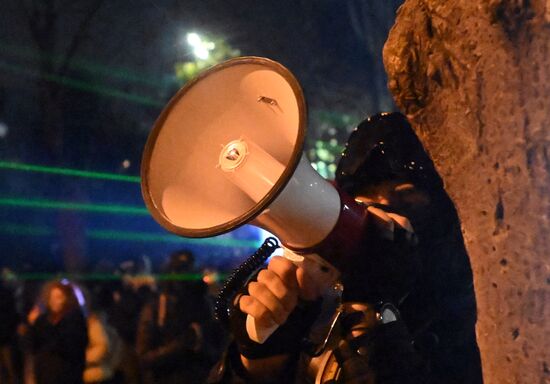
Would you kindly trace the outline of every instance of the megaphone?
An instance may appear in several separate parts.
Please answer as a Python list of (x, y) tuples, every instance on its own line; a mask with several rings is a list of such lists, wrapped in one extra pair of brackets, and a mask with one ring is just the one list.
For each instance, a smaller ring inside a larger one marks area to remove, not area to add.
[[(188, 83), (171, 99), (158, 118), (146, 143), (141, 166), (142, 193), (147, 207), (158, 223), (171, 232), (186, 237), (207, 237), (222, 234), (247, 223), (255, 225), (276, 235), (285, 247), (297, 254), (314, 254), (338, 268), (342, 267), (356, 251), (366, 223), (367, 210), (346, 194), (318, 175), (302, 153), (306, 132), (306, 105), (301, 87), (289, 70), (275, 61), (258, 57), (239, 57), (210, 68)], [(272, 330), (249, 330), (250, 337), (262, 342)]]

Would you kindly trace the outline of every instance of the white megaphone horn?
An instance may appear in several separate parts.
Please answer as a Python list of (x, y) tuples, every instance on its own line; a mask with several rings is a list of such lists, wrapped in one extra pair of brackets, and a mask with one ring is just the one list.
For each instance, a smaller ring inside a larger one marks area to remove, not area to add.
[[(143, 196), (150, 213), (167, 230), (184, 237), (208, 237), (227, 232), (247, 223), (260, 227), (276, 235), (285, 247), (298, 254), (317, 254), (339, 269), (357, 249), (366, 221), (366, 209), (318, 175), (302, 153), (306, 129), (306, 105), (300, 85), (288, 69), (271, 60), (257, 57), (240, 57), (214, 66), (184, 86), (171, 100), (162, 112), (149, 136), (144, 152), (141, 171)], [(247, 321), (247, 329), (252, 339), (262, 343), (273, 330), (251, 329), (253, 321)]]

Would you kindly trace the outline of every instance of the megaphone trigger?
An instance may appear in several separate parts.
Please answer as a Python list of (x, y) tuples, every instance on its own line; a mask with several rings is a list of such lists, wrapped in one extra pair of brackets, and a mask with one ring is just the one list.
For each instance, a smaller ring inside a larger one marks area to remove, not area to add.
[(293, 252), (289, 249), (287, 248), (283, 248), (283, 257), (291, 261), (296, 265), (298, 266), (302, 266), (303, 262), (304, 262), (305, 256), (297, 254)]

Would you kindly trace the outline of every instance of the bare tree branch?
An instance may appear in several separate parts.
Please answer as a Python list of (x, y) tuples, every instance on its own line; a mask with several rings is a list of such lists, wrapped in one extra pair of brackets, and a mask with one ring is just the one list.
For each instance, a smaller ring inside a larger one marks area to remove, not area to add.
[(19, 1), (15, 0), (16, 5), (19, 7), (24, 15), (29, 26), (30, 31), (35, 41), (37, 41), (39, 33), (37, 29), (38, 25), (36, 18), (37, 12), (34, 7), (29, 8), (24, 0)]
[(95, 15), (101, 7), (105, 0), (96, 0), (89, 11), (85, 16), (81, 22), (76, 32), (73, 36), (67, 50), (63, 61), (58, 70), (58, 74), (63, 75), (66, 71), (71, 61), (87, 31), (90, 23)]

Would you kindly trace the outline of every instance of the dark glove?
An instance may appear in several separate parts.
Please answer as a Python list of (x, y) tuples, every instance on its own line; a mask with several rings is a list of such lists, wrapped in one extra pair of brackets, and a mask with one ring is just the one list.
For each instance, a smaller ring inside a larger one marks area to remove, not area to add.
[[(415, 350), (412, 344), (410, 335), (403, 321), (399, 319), (385, 324), (371, 318), (362, 311), (348, 312), (342, 319), (343, 339), (334, 351), (337, 360), (342, 370), (342, 378), (344, 383), (384, 383), (415, 384), (424, 383), (425, 375), (424, 366), (420, 357)], [(362, 329), (362, 334), (354, 337), (351, 332), (353, 330)]]
[(246, 314), (237, 309), (235, 309), (230, 317), (230, 326), (240, 353), (248, 359), (256, 359), (285, 354), (291, 354), (299, 352), (302, 346), (302, 342), (307, 336), (312, 325), (320, 313), (322, 300), (322, 299), (311, 302), (301, 301), (289, 316), (285, 323), (280, 326), (262, 345), (250, 339), (246, 330)]
[[(410, 292), (416, 281), (420, 268), (416, 238), (407, 233), (405, 229), (395, 224), (393, 239), (388, 239), (374, 223), (373, 219), (367, 226), (363, 243), (360, 247), (363, 253), (358, 253), (347, 265), (342, 266), (342, 282), (344, 286), (343, 300), (347, 302), (366, 302), (375, 303), (380, 301), (397, 303)], [(391, 208), (377, 204), (369, 204), (387, 212), (392, 212)]]

